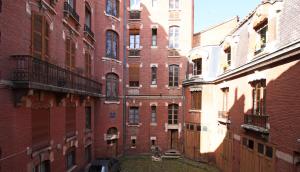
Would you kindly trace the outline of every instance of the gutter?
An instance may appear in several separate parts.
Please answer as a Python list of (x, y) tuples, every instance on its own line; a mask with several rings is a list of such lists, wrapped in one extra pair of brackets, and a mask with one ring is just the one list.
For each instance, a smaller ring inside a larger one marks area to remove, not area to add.
[[(126, 53), (127, 52), (126, 45), (127, 37), (126, 39), (127, 33), (127, 8), (126, 10), (127, 4), (127, 0), (123, 0), (124, 4), (123, 2), (123, 85), (122, 92), (123, 90), (123, 95), (125, 95), (126, 91), (126, 82), (127, 70), (126, 66), (127, 62)], [(126, 105), (126, 97), (127, 96), (123, 96), (123, 108), (122, 112), (123, 116), (123, 136), (123, 154), (126, 154), (126, 110), (127, 112)]]

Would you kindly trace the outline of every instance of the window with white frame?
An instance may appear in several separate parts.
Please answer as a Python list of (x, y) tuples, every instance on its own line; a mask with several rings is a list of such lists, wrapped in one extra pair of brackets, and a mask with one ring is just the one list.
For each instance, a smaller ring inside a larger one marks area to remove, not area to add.
[(169, 0), (169, 9), (174, 10), (175, 9), (179, 9), (179, 0)]
[(156, 117), (157, 119), (156, 115), (157, 117), (156, 111), (157, 113), (156, 109), (157, 111), (157, 107), (153, 105), (151, 107), (151, 123), (156, 123)]
[(140, 10), (140, 0), (130, 0), (130, 10)]
[(180, 48), (179, 47), (179, 27), (177, 26), (173, 26), (169, 27), (169, 48), (176, 49)]

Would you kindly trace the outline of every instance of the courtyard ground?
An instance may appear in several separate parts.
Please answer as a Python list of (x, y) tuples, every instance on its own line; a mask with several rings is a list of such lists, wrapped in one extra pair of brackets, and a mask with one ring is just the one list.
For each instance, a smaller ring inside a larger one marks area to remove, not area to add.
[(154, 162), (152, 161), (150, 156), (128, 156), (120, 158), (122, 172), (219, 172), (219, 170), (213, 166), (211, 165), (195, 162), (189, 160), (183, 159), (164, 159), (160, 162)]

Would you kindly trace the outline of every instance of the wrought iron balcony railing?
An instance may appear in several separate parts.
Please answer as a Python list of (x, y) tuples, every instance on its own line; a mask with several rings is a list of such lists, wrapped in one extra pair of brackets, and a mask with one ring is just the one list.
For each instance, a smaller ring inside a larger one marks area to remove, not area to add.
[(140, 20), (141, 18), (141, 11), (135, 10), (131, 11), (129, 13), (129, 19), (136, 20)]
[(91, 29), (88, 25), (84, 25), (84, 32), (88, 33), (91, 37), (94, 37), (94, 34)]
[(64, 2), (64, 12), (71, 15), (79, 24), (79, 18), (80, 18), (76, 11), (68, 2)]
[(269, 116), (265, 115), (259, 115), (245, 114), (244, 119), (244, 124), (242, 126), (243, 128), (252, 130), (265, 133), (268, 133), (269, 125)]
[(56, 92), (72, 93), (76, 94), (93, 96), (100, 97), (102, 85), (98, 82), (89, 78), (82, 76), (81, 75), (64, 68), (58, 66), (34, 57), (26, 55), (19, 55), (17, 56), (13, 56), (15, 68), (14, 67), (13, 77), (12, 81), (13, 81), (15, 87), (20, 88), (29, 88), (38, 89)]
[(140, 49), (130, 49), (129, 52), (129, 56), (140, 56)]

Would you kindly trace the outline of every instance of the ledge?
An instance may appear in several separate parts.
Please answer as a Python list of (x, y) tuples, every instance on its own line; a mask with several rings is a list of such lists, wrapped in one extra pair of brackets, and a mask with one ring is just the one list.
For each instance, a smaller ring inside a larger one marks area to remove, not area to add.
[(104, 104), (120, 104), (120, 101), (114, 101), (106, 100), (105, 99)]
[(102, 61), (112, 61), (117, 63), (122, 64), (122, 61), (112, 58), (108, 57), (102, 57)]
[(126, 125), (129, 127), (139, 127), (143, 124), (141, 123), (135, 124), (131, 124), (127, 122)]
[(265, 128), (261, 127), (248, 124), (242, 124), (241, 127), (247, 130), (251, 130), (257, 132), (264, 133), (265, 134), (269, 134), (269, 130)]
[(106, 11), (104, 11), (105, 16), (106, 16), (112, 19), (120, 22), (120, 18), (106, 13)]
[(202, 111), (203, 110), (192, 109), (188, 111), (190, 112), (188, 113), (196, 113), (194, 112), (198, 113), (201, 113)]
[(77, 165), (74, 165), (74, 166), (67, 170), (66, 172), (71, 172), (77, 168)]

